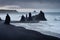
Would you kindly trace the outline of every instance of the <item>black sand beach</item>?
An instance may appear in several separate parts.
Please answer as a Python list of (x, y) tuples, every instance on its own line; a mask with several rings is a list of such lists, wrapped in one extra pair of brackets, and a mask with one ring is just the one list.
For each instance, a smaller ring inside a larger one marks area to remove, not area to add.
[(42, 33), (32, 30), (29, 30), (22, 27), (17, 27), (12, 25), (8, 25), (1, 23), (0, 24), (0, 40), (60, 40), (60, 38), (55, 37), (42, 34)]

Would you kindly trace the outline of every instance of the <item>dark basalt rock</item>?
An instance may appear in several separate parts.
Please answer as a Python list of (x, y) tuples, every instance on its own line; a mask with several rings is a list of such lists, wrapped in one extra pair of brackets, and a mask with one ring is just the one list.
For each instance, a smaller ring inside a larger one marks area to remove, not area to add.
[(47, 19), (45, 17), (44, 11), (43, 13), (41, 10), (39, 14), (34, 16), (35, 20), (40, 21), (46, 21)]
[(29, 16), (27, 20), (28, 21), (32, 21), (32, 18), (31, 13), (30, 11)]
[(1, 21), (2, 21), (1, 17), (0, 20)]
[(26, 17), (25, 19), (24, 15), (22, 15), (21, 18), (20, 22), (21, 20), (21, 22), (25, 22)]
[(29, 23), (27, 22), (31, 23), (29, 22), (33, 23), (41, 21), (47, 21), (47, 18), (46, 20), (45, 15), (43, 11), (40, 11), (40, 13), (34, 16), (31, 16), (31, 12), (30, 11), (29, 16), (28, 18), (26, 13), (26, 19), (23, 15), (21, 18), (20, 22), (24, 22), (27, 23), (25, 22)]
[(10, 24), (10, 16), (7, 14), (4, 24)]

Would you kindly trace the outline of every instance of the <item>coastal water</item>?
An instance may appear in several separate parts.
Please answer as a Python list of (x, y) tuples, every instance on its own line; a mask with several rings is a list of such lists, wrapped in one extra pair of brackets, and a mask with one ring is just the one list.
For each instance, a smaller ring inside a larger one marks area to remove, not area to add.
[[(38, 23), (11, 23), (11, 24), (19, 27), (23, 27), (27, 29), (34, 30), (40, 32), (46, 31), (47, 33), (47, 31), (50, 32), (56, 33), (60, 34), (60, 12), (44, 12), (45, 14), (45, 18), (46, 16), (47, 21), (41, 21)], [(22, 15), (26, 16), (25, 15), (27, 14), (28, 16), (28, 12), (21, 12), (19, 13), (14, 13), (16, 14), (12, 13), (9, 13), (10, 17), (11, 17), (11, 21), (20, 21)], [(5, 14), (3, 13), (4, 14), (0, 13), (0, 15), (1, 19), (5, 20), (6, 12)], [(36, 12), (37, 13), (32, 12), (32, 16), (35, 15), (39, 14)]]

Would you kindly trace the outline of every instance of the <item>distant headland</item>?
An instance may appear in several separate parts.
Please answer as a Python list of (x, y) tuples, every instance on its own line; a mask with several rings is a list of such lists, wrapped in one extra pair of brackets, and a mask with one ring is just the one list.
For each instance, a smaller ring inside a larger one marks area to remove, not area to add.
[(0, 13), (18, 13), (18, 11), (14, 10), (8, 10), (0, 9)]

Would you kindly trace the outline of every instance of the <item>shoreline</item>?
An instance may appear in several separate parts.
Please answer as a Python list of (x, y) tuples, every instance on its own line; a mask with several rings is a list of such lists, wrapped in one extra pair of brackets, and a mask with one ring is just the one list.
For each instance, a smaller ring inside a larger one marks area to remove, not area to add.
[[(32, 31), (36, 31), (41, 33), (45, 35), (53, 36), (59, 38), (60, 38), (59, 34), (60, 36), (60, 34), (49, 31), (45, 31), (41, 30), (40, 31), (34, 30)], [(21, 23), (18, 21), (11, 21), (11, 23)], [(15, 27), (20, 28), (20, 26), (16, 27), (18, 26)], [(21, 28), (25, 28), (26, 29), (25, 27), (21, 27)], [(32, 29), (28, 29), (26, 30), (30, 30)], [(3, 24), (3, 21), (2, 22)]]
[(0, 40), (60, 40), (60, 38), (55, 37), (43, 34), (39, 32), (32, 30), (25, 29), (24, 27), (17, 27), (13, 25), (8, 25), (1, 23), (0, 24)]

